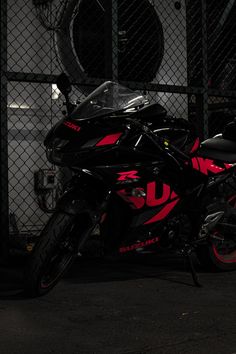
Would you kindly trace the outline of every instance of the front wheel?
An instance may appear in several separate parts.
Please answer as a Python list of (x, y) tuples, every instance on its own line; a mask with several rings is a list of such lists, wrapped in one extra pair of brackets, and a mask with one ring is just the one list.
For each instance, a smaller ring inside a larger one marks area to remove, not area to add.
[(222, 206), (222, 197), (220, 203), (218, 203), (218, 211), (224, 209), (225, 212), (223, 218), (215, 226), (213, 230), (209, 233), (208, 238), (208, 244), (200, 247), (197, 250), (197, 255), (200, 262), (205, 268), (216, 271), (232, 270), (236, 270), (236, 190), (228, 190), (224, 195), (224, 203)]
[(53, 214), (48, 223), (42, 232), (40, 239), (32, 253), (25, 275), (24, 282), (24, 289), (27, 296), (34, 297), (43, 295), (49, 292), (58, 282), (62, 277), (67, 269), (69, 268), (76, 256), (78, 240), (78, 218), (74, 216), (58, 212)]

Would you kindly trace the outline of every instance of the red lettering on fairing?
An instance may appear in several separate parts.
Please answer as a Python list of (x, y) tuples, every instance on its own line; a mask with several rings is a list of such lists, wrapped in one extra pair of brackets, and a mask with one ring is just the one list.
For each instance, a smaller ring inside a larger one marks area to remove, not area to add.
[(221, 167), (215, 164), (213, 160), (209, 159), (205, 159), (201, 157), (195, 157), (191, 159), (192, 163), (192, 167), (197, 170), (206, 175), (208, 175), (209, 172), (216, 174), (220, 173), (232, 167), (233, 166), (232, 164), (224, 163), (224, 167)]
[(81, 128), (77, 125), (69, 121), (64, 121), (63, 124), (69, 128), (77, 132), (79, 132)]
[(118, 173), (119, 176), (120, 174), (120, 177), (116, 180), (121, 181), (125, 181), (131, 179), (137, 179), (141, 178), (137, 175), (138, 171), (134, 170), (133, 171), (129, 171), (123, 172)]
[(121, 131), (120, 133), (110, 134), (101, 139), (96, 145), (97, 146), (112, 145), (116, 143), (122, 134)]
[(155, 237), (155, 238), (140, 242), (138, 242), (134, 244), (127, 246), (120, 247), (119, 251), (120, 253), (124, 253), (148, 246), (152, 245), (159, 242), (159, 237)]
[(163, 184), (163, 188), (162, 195), (160, 198), (156, 199), (156, 182), (151, 182), (147, 184), (147, 195), (146, 202), (147, 206), (152, 207), (157, 206), (163, 204), (168, 201), (168, 200), (170, 197), (170, 186), (166, 185), (168, 184)]

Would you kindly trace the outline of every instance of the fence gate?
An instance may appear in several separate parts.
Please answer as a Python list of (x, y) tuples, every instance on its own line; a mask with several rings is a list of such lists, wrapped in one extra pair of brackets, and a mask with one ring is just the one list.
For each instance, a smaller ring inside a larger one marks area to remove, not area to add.
[(62, 116), (63, 100), (55, 84), (57, 75), (63, 71), (67, 73), (74, 85), (72, 100), (80, 100), (105, 80), (117, 80), (133, 89), (141, 91), (152, 101), (157, 101), (165, 107), (170, 115), (191, 120), (196, 126), (202, 138), (213, 135), (221, 131), (223, 125), (234, 117), (236, 90), (236, 2), (232, 0), (165, 0), (31, 0), (23, 2), (19, 0), (1, 0), (1, 237), (1, 252), (6, 255), (9, 242), (18, 244), (38, 236), (54, 208), (64, 182), (69, 176), (68, 171), (63, 171), (47, 162), (44, 150), (43, 141), (47, 132)]

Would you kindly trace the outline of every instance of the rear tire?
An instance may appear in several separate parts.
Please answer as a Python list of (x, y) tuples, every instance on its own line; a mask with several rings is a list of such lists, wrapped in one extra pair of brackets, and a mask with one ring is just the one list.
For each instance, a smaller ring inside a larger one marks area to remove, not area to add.
[(36, 244), (29, 261), (24, 280), (24, 290), (27, 296), (34, 297), (43, 295), (49, 292), (59, 281), (71, 265), (76, 256), (77, 251), (76, 246), (77, 245), (75, 227), (77, 223), (74, 216), (58, 212), (52, 215), (42, 233), (39, 242)]
[[(224, 231), (223, 228), (216, 225), (214, 229), (209, 236), (208, 244), (200, 247), (197, 250), (197, 255), (199, 260), (201, 264), (205, 268), (209, 270), (218, 271), (225, 271), (236, 270), (236, 230), (232, 230), (231, 232), (226, 228)], [(231, 188), (228, 184), (223, 187), (223, 195), (225, 203), (228, 209), (234, 211), (234, 215), (227, 216), (227, 212), (222, 222), (231, 224), (236, 228), (236, 189), (234, 181)], [(222, 195), (221, 198), (222, 201)]]

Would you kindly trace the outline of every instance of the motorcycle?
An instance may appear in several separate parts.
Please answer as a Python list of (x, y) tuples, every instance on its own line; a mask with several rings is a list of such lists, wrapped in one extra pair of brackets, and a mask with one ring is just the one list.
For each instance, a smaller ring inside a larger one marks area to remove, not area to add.
[(57, 86), (65, 96), (68, 113), (49, 132), (45, 140), (46, 153), (49, 161), (55, 165), (69, 168), (72, 172), (72, 176), (57, 204), (56, 209), (43, 230), (39, 241), (35, 246), (30, 258), (25, 277), (25, 291), (30, 296), (38, 296), (46, 294), (57, 284), (78, 254), (83, 254), (83, 250), (89, 239), (97, 234), (102, 255), (123, 257), (130, 254), (155, 253), (170, 251), (178, 252), (187, 259), (195, 285), (200, 286), (192, 257), (196, 254), (201, 264), (215, 270), (236, 270), (236, 178), (235, 174), (236, 158), (235, 122), (230, 123), (220, 135), (206, 140), (201, 143), (193, 127), (187, 120), (168, 116), (166, 111), (159, 103), (150, 103), (146, 97), (119, 84), (111, 81), (103, 83), (76, 106), (72, 105), (69, 98), (71, 87), (67, 77), (63, 73), (58, 80)]

